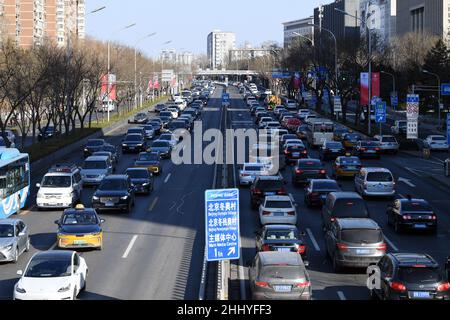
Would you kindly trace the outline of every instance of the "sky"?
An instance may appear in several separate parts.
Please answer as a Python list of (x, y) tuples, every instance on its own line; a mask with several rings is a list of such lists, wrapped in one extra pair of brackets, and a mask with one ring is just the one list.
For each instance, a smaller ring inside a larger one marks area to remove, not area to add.
[[(136, 45), (137, 41), (149, 34), (156, 32), (155, 36), (143, 40), (138, 43), (138, 48), (149, 56), (157, 56), (162, 49), (175, 49), (179, 51), (190, 51), (195, 54), (206, 53), (206, 40), (208, 33), (215, 29), (236, 33), (236, 46), (248, 41), (255, 47), (268, 40), (277, 41), (281, 46), (283, 42), (283, 29), (282, 22), (295, 20), (313, 15), (313, 8), (322, 3), (332, 2), (332, 0), (272, 0), (229, 0), (225, 1), (189, 0), (86, 0), (86, 27), (87, 35), (103, 41), (112, 40), (131, 46)], [(122, 28), (133, 23), (137, 23), (134, 27), (118, 32)], [(104, 10), (91, 14), (87, 13), (106, 5)], [(170, 44), (162, 44), (172, 40)]]

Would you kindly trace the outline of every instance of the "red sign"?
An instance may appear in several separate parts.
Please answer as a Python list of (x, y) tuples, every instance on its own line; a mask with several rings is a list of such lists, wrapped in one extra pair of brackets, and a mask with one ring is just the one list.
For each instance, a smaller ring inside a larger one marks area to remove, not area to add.
[(109, 82), (108, 79), (108, 75), (106, 74), (101, 77), (101, 89), (100, 98), (104, 101), (116, 101), (117, 99), (117, 91), (116, 76), (113, 74), (109, 74)]
[[(369, 96), (368, 90), (369, 86), (369, 78), (368, 73), (363, 72), (365, 73), (361, 73), (360, 78), (360, 105), (367, 105), (369, 104), (369, 100), (368, 96)], [(378, 72), (373, 72), (372, 75), (372, 91), (371, 98), (380, 96), (380, 73)]]
[(158, 75), (154, 75), (153, 82), (154, 89), (159, 89), (160, 87), (159, 78), (158, 80)]

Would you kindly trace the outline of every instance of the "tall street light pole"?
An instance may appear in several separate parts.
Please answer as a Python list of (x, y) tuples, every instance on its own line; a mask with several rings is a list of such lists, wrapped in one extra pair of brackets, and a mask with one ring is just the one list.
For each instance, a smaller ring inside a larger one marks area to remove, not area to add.
[(426, 70), (422, 70), (423, 73), (435, 76), (438, 81), (438, 121), (439, 127), (441, 124), (441, 80), (438, 74), (436, 74)]
[[(109, 103), (110, 103), (109, 99), (110, 89), (110, 82), (109, 84), (110, 78), (110, 41), (109, 39), (107, 44), (108, 50), (108, 56), (107, 61), (108, 59), (107, 65), (108, 63), (107, 69), (108, 67), (107, 80), (107, 93), (108, 97), (107, 114), (107, 120), (109, 123), (110, 119), (110, 107)], [(121, 31), (128, 29), (136, 25), (136, 23), (134, 23), (129, 25), (128, 25), (114, 32), (114, 34), (116, 34)]]
[(380, 71), (380, 73), (388, 75), (392, 77), (393, 85), (393, 93), (397, 92), (396, 91), (396, 86), (395, 77), (393, 73), (391, 73), (384, 71)]
[(149, 34), (137, 40), (134, 46), (134, 93), (135, 91), (134, 98), (134, 103), (136, 108), (137, 106), (137, 45), (142, 41), (155, 35), (156, 35), (156, 32), (154, 32)]
[(372, 41), (370, 29), (367, 23), (367, 22), (373, 14), (369, 12), (366, 16), (365, 20), (362, 19), (345, 11), (338, 8), (333, 8), (337, 11), (351, 17), (356, 19), (363, 23), (367, 31), (368, 35), (368, 49), (369, 59), (368, 90), (368, 113), (367, 117), (368, 121), (368, 134), (371, 135), (371, 109), (372, 89)]

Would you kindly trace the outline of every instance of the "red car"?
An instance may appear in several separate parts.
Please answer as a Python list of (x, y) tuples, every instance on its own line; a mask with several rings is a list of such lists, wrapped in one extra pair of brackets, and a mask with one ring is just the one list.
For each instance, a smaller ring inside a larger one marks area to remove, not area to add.
[(291, 118), (286, 121), (286, 128), (290, 131), (295, 133), (296, 132), (298, 127), (301, 125), (301, 121), (297, 118)]

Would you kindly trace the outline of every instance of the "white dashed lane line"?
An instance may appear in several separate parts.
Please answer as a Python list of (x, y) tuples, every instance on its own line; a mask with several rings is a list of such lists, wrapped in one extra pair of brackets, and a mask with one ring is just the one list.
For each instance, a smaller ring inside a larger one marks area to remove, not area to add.
[(164, 183), (167, 183), (171, 176), (171, 173), (169, 173), (166, 178), (165, 177)]
[(346, 298), (343, 292), (341, 291), (337, 291), (337, 294), (341, 301), (342, 300), (346, 300)]
[(138, 236), (139, 235), (134, 235), (129, 244), (127, 248), (122, 257), (122, 258), (126, 259), (132, 248)]
[(308, 235), (310, 238), (316, 251), (320, 251), (320, 247), (317, 242), (312, 232), (308, 227), (306, 230)]

